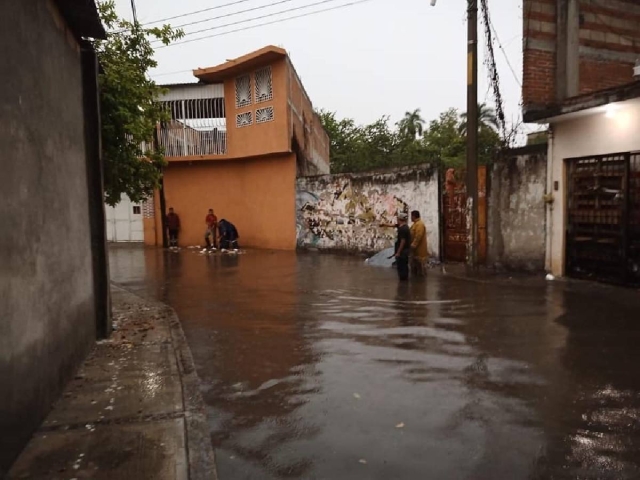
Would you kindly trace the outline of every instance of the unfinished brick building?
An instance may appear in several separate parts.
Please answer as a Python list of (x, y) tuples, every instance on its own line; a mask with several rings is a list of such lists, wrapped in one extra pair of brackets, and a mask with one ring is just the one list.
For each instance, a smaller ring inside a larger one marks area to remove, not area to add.
[(524, 72), (523, 93), (523, 117), (526, 122), (537, 122), (549, 125), (546, 197), (546, 269), (556, 275), (567, 275), (640, 285), (640, 64), (640, 0), (524, 0), (523, 28), (524, 32), (523, 59)]
[(548, 109), (568, 98), (626, 84), (633, 81), (633, 68), (640, 55), (640, 0), (523, 0), (523, 28), (524, 54), (523, 97), (525, 121), (534, 121), (544, 116)]

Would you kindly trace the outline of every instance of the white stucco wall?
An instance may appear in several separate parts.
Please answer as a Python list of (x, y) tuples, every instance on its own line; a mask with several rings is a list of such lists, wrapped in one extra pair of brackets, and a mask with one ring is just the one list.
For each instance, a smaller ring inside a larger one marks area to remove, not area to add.
[[(552, 192), (554, 197), (553, 205), (547, 211), (548, 237), (546, 249), (546, 268), (555, 275), (564, 275), (565, 257), (566, 188), (567, 180), (564, 160), (570, 158), (634, 151), (640, 151), (640, 98), (630, 101), (617, 103), (568, 116), (564, 119), (560, 118), (552, 123), (553, 133), (549, 146), (548, 160), (550, 172), (546, 191)], [(559, 189), (554, 191), (554, 181), (559, 183)]]
[(392, 246), (396, 235), (395, 228), (382, 228), (379, 224), (394, 223), (397, 211), (419, 211), (427, 229), (429, 254), (433, 257), (439, 257), (439, 204), (437, 171), (431, 167), (419, 166), (392, 171), (373, 173), (328, 175), (299, 178), (297, 184), (297, 238), (299, 247), (366, 252), (376, 252)]

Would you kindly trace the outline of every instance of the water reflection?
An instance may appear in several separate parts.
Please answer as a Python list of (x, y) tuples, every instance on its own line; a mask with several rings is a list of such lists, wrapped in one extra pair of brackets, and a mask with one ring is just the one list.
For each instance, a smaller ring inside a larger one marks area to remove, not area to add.
[(579, 285), (498, 285), (464, 281), (434, 273), (424, 280), (399, 285), (391, 269), (365, 267), (357, 258), (253, 251), (241, 256), (203, 256), (185, 250), (178, 254), (152, 250), (115, 249), (111, 253), (112, 276), (127, 287), (170, 303), (179, 314), (201, 378), (221, 478), (241, 479), (314, 478), (347, 479), (427, 478), (536, 478), (639, 478), (640, 454), (640, 377), (635, 373), (640, 355), (637, 310), (640, 301), (631, 296)]

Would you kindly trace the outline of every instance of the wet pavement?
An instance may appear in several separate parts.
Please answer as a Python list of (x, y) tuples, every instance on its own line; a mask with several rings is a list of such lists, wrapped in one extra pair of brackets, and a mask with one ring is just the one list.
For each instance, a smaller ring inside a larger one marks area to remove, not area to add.
[(636, 479), (640, 477), (640, 293), (579, 282), (501, 281), (470, 281), (431, 271), (428, 280), (399, 285), (393, 269), (366, 266), (362, 259), (327, 255), (252, 251), (240, 256), (203, 256), (188, 250), (175, 253), (139, 248), (118, 248), (110, 250), (112, 280), (138, 293), (169, 303), (179, 315), (200, 377), (220, 479)]
[(30, 479), (65, 480), (91, 479), (96, 480), (216, 480), (215, 466), (204, 406), (190, 353), (175, 313), (163, 303), (146, 301), (119, 288), (112, 288), (111, 297), (115, 330), (109, 338), (98, 342), (47, 417), (11, 468), (6, 480)]

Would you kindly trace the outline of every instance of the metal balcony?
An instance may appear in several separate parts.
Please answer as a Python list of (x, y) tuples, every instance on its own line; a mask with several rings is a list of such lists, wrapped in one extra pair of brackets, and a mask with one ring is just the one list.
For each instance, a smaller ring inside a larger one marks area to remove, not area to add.
[(168, 90), (160, 99), (171, 116), (171, 120), (160, 125), (158, 138), (160, 146), (163, 147), (165, 156), (169, 159), (183, 157), (223, 155), (227, 153), (227, 135), (224, 102), (224, 89), (222, 84), (183, 84), (179, 85), (168, 85), (162, 86)]

